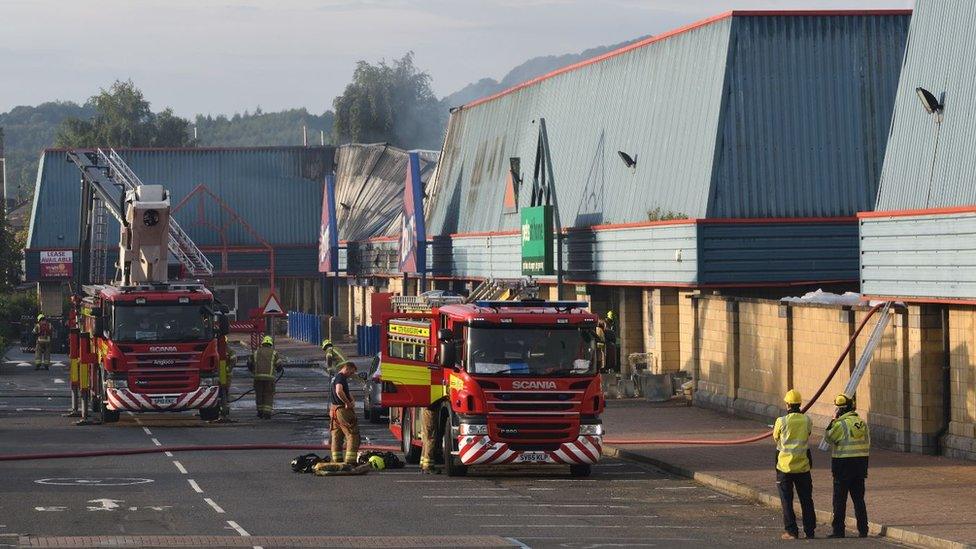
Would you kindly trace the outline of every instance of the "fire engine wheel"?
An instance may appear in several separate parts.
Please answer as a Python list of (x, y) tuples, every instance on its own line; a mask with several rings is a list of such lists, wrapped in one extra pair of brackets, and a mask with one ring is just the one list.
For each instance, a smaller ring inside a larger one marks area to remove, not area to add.
[(442, 446), (441, 450), (444, 464), (444, 469), (447, 475), (452, 477), (465, 476), (467, 472), (467, 466), (461, 464), (459, 458), (452, 455), (454, 444), (454, 440), (452, 434), (450, 417), (446, 417), (443, 425)]
[(219, 418), (220, 414), (220, 410), (219, 406), (208, 408), (199, 408), (199, 415), (202, 421), (213, 421)]
[(401, 440), (402, 450), (404, 454), (404, 461), (409, 464), (420, 464), (421, 449), (412, 445), (412, 432), (409, 409), (403, 409), (402, 413), (401, 428)]
[(120, 411), (116, 410), (110, 410), (102, 403), (102, 423), (115, 423), (119, 421), (120, 415)]
[(579, 464), (575, 465), (570, 465), (570, 473), (572, 477), (586, 477), (590, 476), (592, 469), (591, 464)]

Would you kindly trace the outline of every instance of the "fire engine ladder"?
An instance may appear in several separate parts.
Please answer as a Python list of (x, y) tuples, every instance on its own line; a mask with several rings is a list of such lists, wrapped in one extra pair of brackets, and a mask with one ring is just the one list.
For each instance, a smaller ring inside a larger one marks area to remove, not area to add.
[(506, 301), (527, 298), (534, 298), (538, 296), (539, 288), (535, 282), (529, 279), (516, 278), (514, 279), (488, 279), (474, 289), (467, 299), (467, 302), (482, 301)]
[(91, 237), (91, 261), (89, 267), (89, 281), (94, 284), (102, 284), (107, 282), (107, 226), (108, 222), (105, 201), (100, 198), (93, 199), (92, 214)]
[[(83, 177), (91, 186), (96, 209), (99, 202), (118, 220), (120, 224), (124, 224), (124, 213), (121, 208), (125, 191), (132, 190), (144, 184), (113, 149), (108, 154), (100, 149), (93, 153), (69, 151), (67, 157), (81, 169)], [(170, 217), (168, 249), (192, 276), (213, 276), (213, 265), (199, 249), (175, 220)], [(96, 212), (92, 214), (92, 230), (95, 231), (97, 220)], [(95, 249), (96, 238), (93, 231), (92, 249)]]

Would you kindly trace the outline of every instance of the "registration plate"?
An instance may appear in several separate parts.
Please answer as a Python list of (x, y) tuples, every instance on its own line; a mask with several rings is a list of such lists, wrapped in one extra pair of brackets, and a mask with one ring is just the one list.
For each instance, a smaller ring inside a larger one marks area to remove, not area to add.
[(544, 462), (548, 461), (548, 457), (547, 453), (543, 452), (525, 452), (520, 455), (516, 461), (522, 463)]
[(155, 405), (168, 405), (175, 404), (177, 400), (176, 397), (153, 397), (151, 402)]

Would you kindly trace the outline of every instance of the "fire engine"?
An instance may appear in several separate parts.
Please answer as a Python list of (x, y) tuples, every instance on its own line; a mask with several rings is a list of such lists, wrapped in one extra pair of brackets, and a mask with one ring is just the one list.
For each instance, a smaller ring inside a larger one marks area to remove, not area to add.
[[(82, 199), (80, 241), (82, 295), (79, 301), (77, 351), (83, 397), (106, 424), (118, 421), (120, 412), (199, 410), (202, 420), (217, 419), (220, 410), (218, 369), (223, 346), (218, 344), (229, 328), (226, 316), (215, 306), (213, 294), (200, 282), (169, 281), (169, 255), (179, 259), (181, 270), (191, 275), (211, 275), (214, 267), (170, 215), (170, 196), (162, 185), (144, 185), (116, 152), (68, 151), (68, 159), (82, 171)], [(116, 277), (106, 283), (106, 226), (108, 214), (114, 216), (121, 227)]]
[(391, 299), (393, 312), (382, 315), (380, 370), (382, 405), (390, 407), (390, 430), (400, 441), (408, 461), (416, 463), (420, 456), (420, 411), (424, 406), (436, 411), (438, 448), (448, 476), (464, 476), (469, 466), (516, 464), (568, 465), (573, 476), (587, 476), (600, 457), (603, 431), (600, 417), (605, 404), (595, 358), (597, 317), (586, 310), (586, 302), (538, 300), (465, 302), (461, 297), (402, 296)]

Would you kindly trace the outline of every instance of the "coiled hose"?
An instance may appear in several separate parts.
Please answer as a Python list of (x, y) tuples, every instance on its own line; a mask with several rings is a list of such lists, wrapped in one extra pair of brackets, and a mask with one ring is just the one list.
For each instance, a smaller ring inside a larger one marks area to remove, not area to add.
[[(772, 436), (772, 430), (760, 434), (745, 438), (725, 440), (703, 439), (642, 439), (638, 440), (628, 439), (604, 439), (603, 443), (609, 445), (707, 445), (718, 446), (747, 444), (760, 441)], [(838, 358), (829, 374), (813, 396), (801, 410), (805, 412), (818, 400), (840, 368), (869, 319), (885, 304), (879, 303), (871, 308), (859, 324), (842, 353)]]

